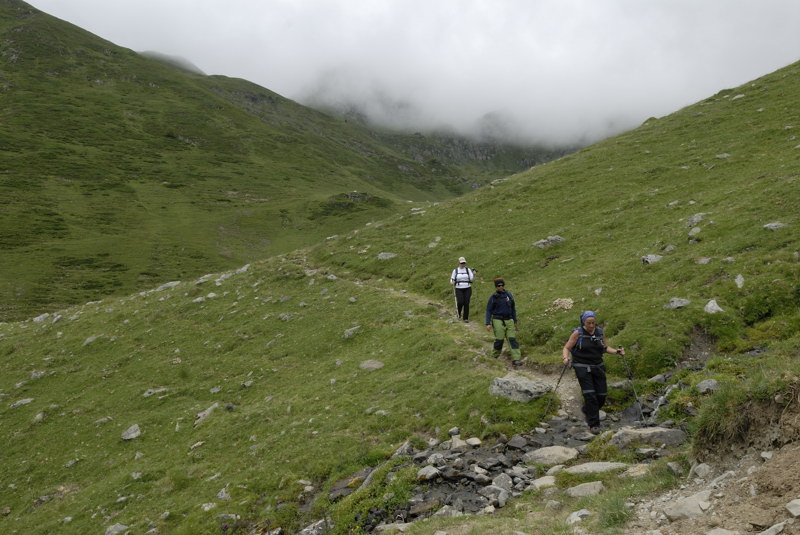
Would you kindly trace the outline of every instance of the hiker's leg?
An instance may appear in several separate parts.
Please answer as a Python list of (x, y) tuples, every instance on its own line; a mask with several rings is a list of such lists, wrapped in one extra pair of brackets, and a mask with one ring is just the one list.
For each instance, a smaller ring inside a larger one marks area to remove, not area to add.
[(512, 361), (516, 361), (521, 360), (521, 355), (520, 346), (516, 338), (516, 332), (515, 325), (513, 320), (506, 320), (506, 337), (508, 338), (511, 349), (510, 352)]
[(469, 309), (471, 297), (472, 289), (471, 287), (464, 289), (463, 298), (463, 313), (462, 317), (465, 321), (469, 319)]
[(599, 366), (595, 368), (592, 368), (592, 372), (594, 379), (595, 388), (598, 402), (598, 410), (604, 406), (607, 398), (607, 381), (604, 366)]
[(503, 324), (503, 320), (496, 319), (492, 319), (492, 324), (494, 336), (493, 352), (492, 355), (494, 358), (498, 358), (501, 354), (505, 336), (505, 327)]
[(599, 407), (595, 384), (593, 376), (587, 367), (576, 365), (574, 368), (582, 393), (584, 400), (582, 411), (586, 417), (586, 421), (590, 428), (599, 426)]
[(464, 289), (455, 288), (455, 292), (458, 318), (462, 318), (462, 311), (464, 307)]

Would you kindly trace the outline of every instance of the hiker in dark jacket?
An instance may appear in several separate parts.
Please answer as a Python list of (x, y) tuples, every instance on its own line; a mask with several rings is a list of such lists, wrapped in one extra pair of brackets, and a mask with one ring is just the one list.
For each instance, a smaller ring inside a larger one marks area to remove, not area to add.
[(487, 330), (494, 332), (494, 342), (492, 356), (497, 359), (501, 354), (505, 337), (509, 341), (512, 364), (515, 368), (522, 366), (520, 347), (516, 337), (517, 316), (514, 299), (511, 293), (506, 290), (503, 278), (495, 278), (494, 283), (496, 291), (489, 298), (486, 309), (486, 318), (485, 322)]
[(600, 433), (600, 418), (599, 413), (607, 398), (607, 382), (603, 357), (605, 353), (625, 355), (624, 348), (615, 349), (608, 346), (603, 329), (597, 326), (597, 321), (595, 313), (591, 311), (585, 311), (580, 316), (581, 325), (572, 332), (562, 351), (562, 360), (565, 366), (571, 363), (582, 391), (584, 402), (581, 409), (592, 434)]

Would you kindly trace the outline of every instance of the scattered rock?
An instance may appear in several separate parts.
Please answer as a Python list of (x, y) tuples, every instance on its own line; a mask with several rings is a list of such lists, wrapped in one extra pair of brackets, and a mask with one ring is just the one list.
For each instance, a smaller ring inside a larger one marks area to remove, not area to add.
[(533, 243), (533, 246), (544, 249), (553, 245), (561, 243), (565, 241), (561, 236), (556, 235), (552, 236), (549, 236), (545, 239), (537, 241), (538, 242)]
[(195, 427), (199, 426), (202, 422), (208, 418), (215, 409), (219, 407), (219, 404), (215, 402), (215, 403), (203, 411), (197, 413), (195, 418), (194, 425)]
[(355, 326), (353, 327), (348, 329), (344, 331), (343, 336), (345, 338), (350, 338), (356, 334), (361, 328), (361, 326)]
[(686, 299), (680, 298), (671, 298), (668, 304), (664, 305), (664, 309), (676, 309), (685, 307), (691, 304), (691, 301)]
[(140, 428), (137, 424), (133, 424), (135, 425), (130, 426), (127, 430), (123, 432), (121, 436), (122, 440), (132, 440), (138, 438), (141, 434)]
[(705, 490), (679, 500), (674, 503), (669, 505), (664, 508), (664, 513), (670, 521), (674, 521), (685, 518), (690, 518), (701, 515), (710, 507), (709, 499), (711, 495), (711, 490)]

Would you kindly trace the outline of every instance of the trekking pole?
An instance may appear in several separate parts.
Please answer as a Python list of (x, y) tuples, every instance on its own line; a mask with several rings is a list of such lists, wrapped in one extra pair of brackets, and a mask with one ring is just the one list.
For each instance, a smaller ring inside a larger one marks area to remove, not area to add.
[(570, 364), (565, 364), (562, 369), (561, 373), (553, 390), (547, 406), (545, 412), (543, 413), (543, 417), (546, 417), (549, 412), (553, 399), (555, 398), (558, 387), (559, 386), (565, 372), (570, 366)]
[(630, 366), (624, 354), (619, 352), (622, 350), (622, 346), (620, 344), (617, 349), (619, 354), (622, 358), (624, 365), (626, 369), (628, 378), (631, 383), (631, 385), (635, 398), (635, 402), (639, 410), (641, 424), (645, 426), (645, 420), (641, 404), (635, 387), (635, 383), (633, 379), (633, 374)]

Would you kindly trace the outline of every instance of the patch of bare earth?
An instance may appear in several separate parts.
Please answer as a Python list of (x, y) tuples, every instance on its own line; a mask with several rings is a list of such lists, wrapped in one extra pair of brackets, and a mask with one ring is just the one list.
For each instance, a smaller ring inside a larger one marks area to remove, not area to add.
[[(631, 535), (706, 535), (716, 529), (723, 529), (742, 535), (760, 533), (783, 522), (782, 530), (774, 532), (783, 535), (800, 535), (800, 519), (794, 519), (785, 507), (787, 503), (800, 497), (800, 404), (794, 398), (788, 406), (763, 409), (760, 417), (748, 416), (752, 421), (746, 440), (739, 444), (720, 444), (704, 453), (703, 460), (715, 469), (704, 480), (694, 476), (678, 489), (657, 497), (643, 500), (636, 507), (636, 518), (627, 525), (625, 533)], [(663, 511), (668, 504), (705, 490), (711, 491), (706, 512), (698, 517), (670, 522), (664, 518)]]

